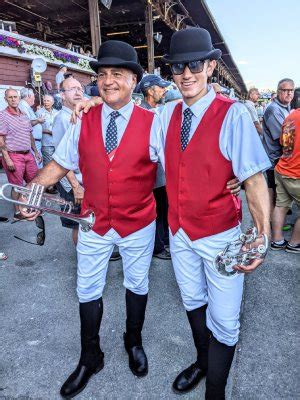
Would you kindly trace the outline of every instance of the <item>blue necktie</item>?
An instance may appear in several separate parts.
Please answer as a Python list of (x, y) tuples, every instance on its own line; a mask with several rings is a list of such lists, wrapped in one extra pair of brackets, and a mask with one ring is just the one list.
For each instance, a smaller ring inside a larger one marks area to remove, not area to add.
[(193, 113), (190, 108), (187, 108), (184, 112), (184, 117), (181, 129), (181, 144), (182, 150), (185, 150), (189, 142), (189, 137), (192, 119)]
[(106, 134), (105, 142), (105, 146), (107, 154), (111, 153), (117, 146), (118, 142), (117, 137), (117, 131), (116, 118), (121, 114), (117, 111), (113, 111), (110, 115), (110, 121), (107, 127)]

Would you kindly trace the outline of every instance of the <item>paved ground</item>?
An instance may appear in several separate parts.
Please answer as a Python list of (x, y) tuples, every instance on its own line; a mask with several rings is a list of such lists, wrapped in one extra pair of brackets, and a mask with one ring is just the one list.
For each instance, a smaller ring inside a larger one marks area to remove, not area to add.
[[(0, 399), (11, 399), (54, 400), (59, 399), (59, 389), (64, 380), (76, 365), (79, 353), (79, 328), (78, 307), (75, 291), (76, 277), (75, 254), (69, 231), (63, 230), (55, 216), (46, 216), (46, 244), (42, 247), (29, 245), (13, 238), (14, 233), (29, 240), (34, 239), (35, 223), (0, 224), (0, 251), (6, 251), (10, 258), (0, 264)], [(123, 348), (122, 339), (125, 306), (121, 262), (111, 262), (104, 299), (104, 318), (101, 329), (101, 344), (105, 353), (105, 369), (93, 379), (78, 400), (119, 399), (173, 399), (178, 398), (170, 389), (172, 381), (180, 370), (191, 363), (195, 357), (191, 336), (170, 262), (153, 260), (150, 276), (151, 286), (144, 333), (144, 341), (150, 367), (149, 375), (142, 379), (135, 378), (128, 369), (126, 353)], [(264, 267), (246, 279), (241, 336), (227, 390), (227, 399), (260, 400), (298, 399), (300, 391), (297, 381), (297, 360), (299, 356), (296, 328), (299, 316), (297, 282), (299, 267), (299, 256), (280, 252), (270, 253)], [(193, 392), (180, 398), (184, 399), (203, 399), (204, 387), (203, 383)], [(12, 216), (12, 207), (0, 201), (0, 215)], [(0, 184), (5, 183), (4, 175), (0, 173)], [(245, 208), (246, 225), (250, 215)]]

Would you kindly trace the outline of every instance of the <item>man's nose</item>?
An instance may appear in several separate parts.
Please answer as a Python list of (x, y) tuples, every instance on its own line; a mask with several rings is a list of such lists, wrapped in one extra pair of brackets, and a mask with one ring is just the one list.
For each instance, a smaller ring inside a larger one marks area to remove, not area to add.
[(193, 75), (190, 70), (188, 66), (186, 65), (183, 72), (182, 77), (185, 79), (187, 79), (193, 76)]

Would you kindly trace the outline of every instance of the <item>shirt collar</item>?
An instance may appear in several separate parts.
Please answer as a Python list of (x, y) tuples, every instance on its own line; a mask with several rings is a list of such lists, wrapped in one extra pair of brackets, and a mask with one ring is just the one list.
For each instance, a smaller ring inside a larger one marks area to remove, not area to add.
[(18, 107), (17, 110), (15, 110), (12, 108), (8, 106), (6, 109), (6, 110), (9, 114), (19, 116), (24, 114), (22, 112)]
[(62, 111), (63, 110), (69, 114), (71, 115), (72, 114), (72, 110), (69, 108), (63, 105), (62, 107)]
[[(128, 121), (130, 119), (134, 106), (133, 102), (131, 101), (130, 100), (127, 104), (118, 110), (117, 110), (121, 115), (124, 119)], [(103, 105), (102, 114), (104, 118), (109, 118), (111, 113), (115, 111), (117, 111), (110, 107), (105, 103), (103, 103)]]
[(204, 96), (202, 97), (190, 107), (183, 101), (182, 113), (183, 111), (184, 113), (185, 109), (190, 108), (196, 118), (198, 118), (202, 115), (203, 111), (207, 109), (213, 101), (215, 99), (216, 95), (214, 89), (210, 86), (208, 86), (208, 93)]
[(290, 104), (286, 105), (282, 104), (276, 97), (273, 101), (274, 101), (279, 105), (282, 107), (287, 108), (285, 109), (290, 110)]

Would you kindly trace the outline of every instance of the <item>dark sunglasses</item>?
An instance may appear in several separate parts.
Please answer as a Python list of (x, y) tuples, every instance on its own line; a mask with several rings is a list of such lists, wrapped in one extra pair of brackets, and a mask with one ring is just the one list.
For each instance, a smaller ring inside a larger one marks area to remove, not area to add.
[(199, 73), (203, 71), (205, 62), (207, 60), (195, 60), (197, 61), (192, 61), (185, 63), (174, 63), (170, 65), (172, 73), (175, 75), (179, 75), (183, 74), (184, 71), (187, 66), (191, 72), (192, 73)]
[[(44, 220), (42, 216), (39, 216), (34, 220), (37, 227), (37, 228), (41, 230), (37, 235), (36, 238), (36, 243), (23, 239), (15, 235), (14, 234), (14, 238), (30, 244), (37, 245), (41, 246), (44, 245), (45, 239), (45, 225)], [(16, 220), (18, 221), (13, 221), (12, 224), (16, 223), (21, 221), (21, 220)], [(26, 219), (25, 217), (22, 221), (27, 220)]]

